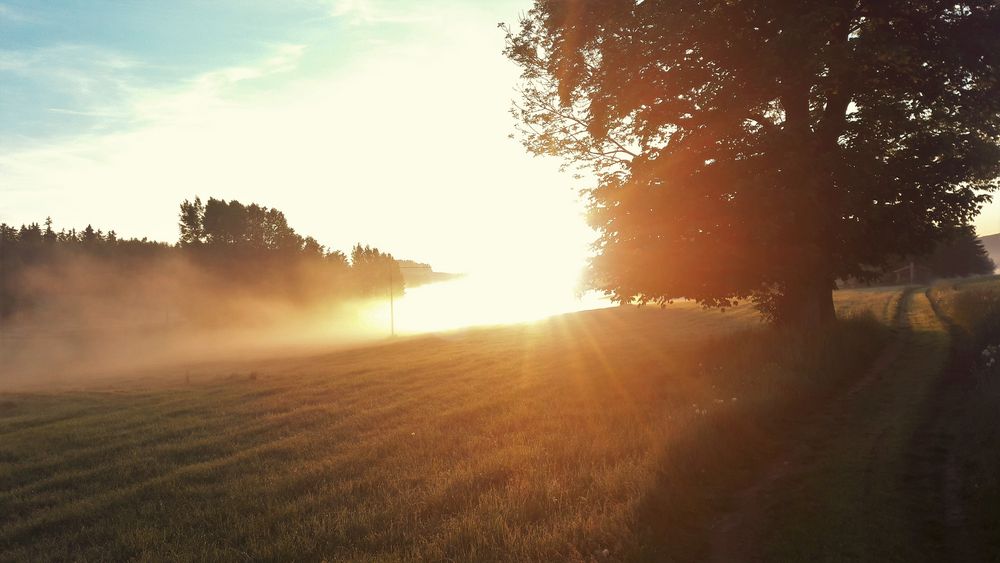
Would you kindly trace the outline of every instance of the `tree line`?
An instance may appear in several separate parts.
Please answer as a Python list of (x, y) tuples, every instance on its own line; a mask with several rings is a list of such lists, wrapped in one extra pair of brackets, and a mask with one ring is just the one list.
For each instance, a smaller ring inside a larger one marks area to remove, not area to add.
[[(81, 230), (64, 228), (57, 231), (51, 219), (18, 227), (0, 223), (0, 318), (44, 308), (57, 290), (61, 295), (70, 294), (86, 270), (88, 278), (99, 274), (105, 285), (128, 285), (138, 275), (172, 277), (175, 286), (188, 284), (183, 290), (215, 292), (217, 302), (229, 296), (274, 298), (301, 303), (328, 300), (386, 296), (390, 286), (397, 295), (406, 287), (397, 261), (388, 253), (367, 245), (355, 244), (349, 255), (321, 244), (313, 237), (297, 234), (280, 210), (253, 203), (246, 205), (238, 201), (211, 198), (204, 202), (198, 196), (179, 205), (179, 238), (175, 244), (136, 238), (122, 238), (113, 230), (96, 229), (90, 224)], [(36, 280), (59, 278), (59, 272), (69, 272), (62, 287), (55, 291), (51, 283), (44, 287)]]
[[(896, 257), (888, 261), (883, 273), (876, 281), (881, 284), (909, 283), (910, 279), (909, 270), (913, 269), (913, 282), (926, 283), (935, 279), (950, 278), (989, 274), (994, 272), (996, 266), (972, 226), (964, 226), (952, 230), (944, 239), (936, 243), (930, 252), (923, 254)], [(847, 280), (844, 285), (865, 285), (855, 280)]]

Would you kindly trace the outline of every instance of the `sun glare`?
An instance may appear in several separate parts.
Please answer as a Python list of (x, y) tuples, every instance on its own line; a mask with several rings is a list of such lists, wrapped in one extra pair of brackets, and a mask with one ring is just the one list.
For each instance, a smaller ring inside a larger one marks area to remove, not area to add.
[(519, 268), (475, 273), (449, 281), (408, 288), (404, 296), (394, 299), (391, 308), (387, 300), (374, 304), (365, 316), (368, 323), (375, 327), (384, 326), (387, 332), (393, 328), (399, 335), (444, 331), (466, 327), (530, 322), (565, 313), (607, 307), (613, 305), (608, 299), (595, 292), (580, 292), (578, 288), (582, 269), (581, 262), (568, 261), (560, 266), (551, 264), (538, 274), (527, 274)]

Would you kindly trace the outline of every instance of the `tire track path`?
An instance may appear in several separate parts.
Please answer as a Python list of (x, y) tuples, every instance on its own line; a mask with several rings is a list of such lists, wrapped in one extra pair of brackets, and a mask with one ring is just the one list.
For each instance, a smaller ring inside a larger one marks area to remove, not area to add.
[(926, 403), (941, 377), (950, 344), (949, 334), (925, 293), (908, 291), (901, 297), (894, 324), (896, 335), (865, 374), (808, 424), (799, 442), (773, 464), (757, 482), (736, 497), (733, 510), (719, 518), (713, 527), (709, 561), (718, 562), (787, 560), (833, 561), (854, 560), (920, 560), (920, 554), (906, 552), (912, 503), (906, 489), (899, 487), (906, 456)]

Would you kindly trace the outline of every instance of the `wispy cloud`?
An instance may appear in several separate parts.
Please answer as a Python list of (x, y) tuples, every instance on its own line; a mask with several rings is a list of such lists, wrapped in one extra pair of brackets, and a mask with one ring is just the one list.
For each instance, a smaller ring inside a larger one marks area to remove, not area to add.
[(305, 50), (305, 45), (287, 44), (272, 45), (272, 53), (254, 64), (229, 67), (208, 72), (196, 77), (195, 82), (220, 86), (229, 86), (242, 82), (261, 78), (280, 73), (292, 71), (296, 68)]
[(123, 74), (133, 70), (141, 65), (138, 61), (110, 50), (84, 45), (62, 44), (31, 50), (0, 50), (0, 71), (12, 72), (25, 77), (47, 81), (54, 87), (84, 93), (95, 90), (98, 83), (106, 85), (118, 81)]
[(397, 24), (414, 23), (430, 21), (436, 18), (428, 8), (426, 3), (400, 2), (394, 2), (382, 0), (334, 0), (330, 12), (330, 17), (347, 20), (351, 25)]
[(6, 21), (8, 22), (21, 24), (26, 23), (39, 23), (40, 19), (36, 16), (28, 13), (21, 9), (6, 4), (0, 3), (0, 22)]
[(305, 45), (289, 44), (272, 45), (269, 54), (252, 63), (221, 68), (198, 74), (169, 87), (141, 89), (131, 101), (130, 110), (135, 119), (144, 122), (156, 122), (166, 120), (177, 121), (192, 116), (199, 118), (214, 108), (220, 108), (234, 102), (233, 97), (237, 95), (240, 87), (284, 73), (289, 73), (297, 69), (306, 50)]
[(121, 114), (117, 114), (108, 112), (81, 110), (76, 110), (52, 107), (47, 110), (54, 113), (90, 117), (103, 117), (108, 118), (121, 117)]
[(142, 86), (142, 66), (138, 61), (110, 50), (84, 45), (61, 44), (32, 49), (0, 50), (0, 80), (4, 85), (0, 92), (0, 129), (4, 151), (21, 144), (35, 142), (39, 136), (55, 134), (68, 127), (96, 127), (105, 130), (126, 125), (129, 115), (124, 109)]
[[(72, 135), (81, 133), (81, 127), (93, 131), (122, 129), (172, 116), (202, 112), (235, 93), (241, 86), (295, 69), (305, 50), (304, 45), (288, 44), (275, 44), (257, 61), (239, 65), (219, 68), (182, 78), (166, 78), (157, 74), (160, 69), (114, 51), (85, 45), (59, 45), (32, 50), (0, 51), (0, 78), (45, 94), (44, 98), (28, 101), (22, 101), (19, 113), (25, 116), (34, 111), (34, 119), (43, 119), (43, 115), (72, 117), (77, 119), (63, 124), (77, 128), (43, 134)], [(37, 143), (40, 139), (7, 136), (4, 143), (7, 149), (17, 148), (10, 144)], [(0, 126), (16, 127), (16, 122), (0, 122)], [(9, 89), (5, 96), (13, 95)]]

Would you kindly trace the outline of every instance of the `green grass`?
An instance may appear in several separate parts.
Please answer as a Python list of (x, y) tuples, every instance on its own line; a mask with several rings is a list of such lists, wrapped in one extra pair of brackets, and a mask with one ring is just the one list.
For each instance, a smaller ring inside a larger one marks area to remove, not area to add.
[(1000, 552), (1000, 535), (995, 524), (1000, 516), (1000, 452), (1000, 366), (986, 367), (979, 353), (986, 344), (1000, 344), (1000, 282), (996, 277), (944, 282), (912, 293), (906, 307), (910, 327), (901, 333), (901, 349), (895, 361), (850, 400), (833, 406), (805, 427), (806, 453), (790, 463), (798, 466), (775, 493), (761, 548), (765, 561), (956, 561), (989, 560)]
[[(0, 393), (0, 560), (530, 560), (662, 560), (666, 555), (696, 560), (705, 552), (710, 520), (773, 454), (786, 432), (864, 370), (886, 341), (885, 327), (867, 317), (845, 321), (824, 334), (792, 335), (762, 329), (744, 308), (721, 315), (684, 304), (664, 312), (653, 308), (592, 311), (527, 325), (420, 338), (322, 356), (165, 369), (107, 381), (74, 384), (75, 390)], [(884, 315), (898, 291), (840, 292), (840, 309)]]
[(906, 490), (906, 478), (914, 461), (908, 456), (914, 436), (925, 415), (925, 406), (935, 389), (948, 358), (949, 335), (922, 291), (909, 294), (906, 310), (909, 327), (899, 355), (885, 371), (843, 404), (834, 405), (806, 427), (802, 440), (809, 448), (793, 464), (800, 466), (776, 494), (773, 505), (780, 508), (773, 511), (762, 549), (768, 561), (924, 561), (923, 545), (912, 525), (910, 500), (923, 492)]

